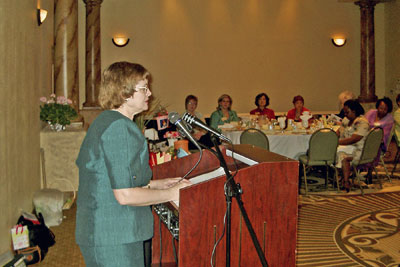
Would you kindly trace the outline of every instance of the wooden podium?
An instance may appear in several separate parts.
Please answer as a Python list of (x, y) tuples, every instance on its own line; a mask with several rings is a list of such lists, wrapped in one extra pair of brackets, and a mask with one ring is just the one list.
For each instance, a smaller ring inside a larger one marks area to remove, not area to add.
[[(242, 200), (260, 244), (265, 254), (269, 266), (295, 266), (296, 240), (298, 210), (297, 206), (298, 190), (298, 162), (268, 151), (248, 145), (234, 145), (234, 152), (259, 163), (251, 166), (242, 164), (234, 178), (240, 184), (243, 191)], [(226, 207), (224, 192), (225, 175), (223, 175), (180, 190), (179, 213), (179, 240), (172, 241), (172, 236), (164, 224), (161, 225), (162, 256), (163, 266), (175, 266), (174, 248), (172, 242), (175, 242), (177, 259), (180, 267), (209, 266), (214, 245), (223, 232)], [(259, 259), (252, 241), (235, 199), (232, 203), (231, 242), (231, 266), (261, 266)], [(199, 152), (186, 157), (156, 166), (153, 170), (153, 179), (183, 176), (198, 160)], [(210, 151), (204, 151), (202, 161), (189, 177), (193, 177), (219, 168), (219, 161)], [(152, 264), (160, 263), (160, 240), (158, 215), (155, 216), (154, 236), (152, 242)], [(225, 266), (225, 235), (217, 246), (214, 261), (214, 266)], [(226, 160), (231, 170), (234, 170), (233, 158), (226, 156)], [(222, 149), (224, 156), (226, 151)]]

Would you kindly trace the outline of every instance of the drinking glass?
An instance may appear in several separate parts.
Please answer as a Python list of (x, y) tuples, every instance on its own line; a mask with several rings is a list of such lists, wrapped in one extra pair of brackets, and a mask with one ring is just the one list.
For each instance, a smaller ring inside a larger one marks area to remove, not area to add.
[(302, 127), (303, 125), (304, 129), (307, 129), (309, 125), (308, 122), (308, 120), (302, 120)]
[(256, 123), (255, 119), (251, 119), (250, 123), (250, 127), (253, 128), (255, 128), (256, 124)]
[(281, 120), (280, 122), (279, 120), (279, 126), (282, 131), (283, 134), (284, 130), (284, 129), (286, 125), (285, 122), (285, 120)]

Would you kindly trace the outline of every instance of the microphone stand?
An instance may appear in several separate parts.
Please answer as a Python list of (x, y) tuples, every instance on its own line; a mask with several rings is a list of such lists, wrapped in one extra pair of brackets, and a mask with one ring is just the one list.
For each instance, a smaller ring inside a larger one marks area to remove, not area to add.
[(231, 244), (231, 210), (232, 198), (233, 196), (236, 200), (244, 220), (253, 242), (253, 244), (263, 267), (267, 267), (268, 264), (259, 242), (252, 226), (249, 218), (241, 199), (242, 189), (240, 188), (240, 184), (236, 184), (234, 177), (230, 173), (225, 160), (222, 153), (219, 148), (218, 143), (214, 135), (211, 135), (211, 139), (213, 143), (217, 153), (216, 154), (220, 162), (220, 166), (224, 169), (228, 183), (226, 184), (225, 197), (227, 206), (226, 219), (226, 266), (229, 267), (230, 266)]

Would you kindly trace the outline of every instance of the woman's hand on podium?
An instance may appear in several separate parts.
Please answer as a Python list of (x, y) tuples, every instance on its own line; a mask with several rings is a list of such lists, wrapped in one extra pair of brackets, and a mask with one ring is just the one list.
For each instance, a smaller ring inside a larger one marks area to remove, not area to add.
[(179, 201), (179, 190), (182, 188), (192, 185), (192, 184), (189, 180), (180, 178), (169, 178), (172, 179), (178, 179), (173, 181), (175, 182), (174, 184), (170, 184), (170, 186), (169, 190), (171, 191), (172, 197), (172, 201)]
[(189, 181), (180, 177), (175, 177), (177, 178), (168, 178), (156, 180), (151, 180), (148, 186), (148, 188), (155, 189), (167, 189), (172, 187), (176, 185), (180, 182), (184, 180), (189, 183), (191, 184)]

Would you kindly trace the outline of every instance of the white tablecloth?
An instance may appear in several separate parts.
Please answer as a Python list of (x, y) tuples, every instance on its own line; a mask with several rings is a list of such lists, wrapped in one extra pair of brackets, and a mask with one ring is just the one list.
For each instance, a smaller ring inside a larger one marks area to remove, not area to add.
[[(309, 145), (309, 140), (312, 134), (291, 134), (279, 133), (277, 134), (266, 134), (269, 141), (269, 145), (270, 151), (293, 159), (298, 159), (300, 155), (306, 153)], [(223, 131), (223, 134), (227, 137), (232, 140), (233, 144), (240, 144), (240, 136), (243, 131)]]

